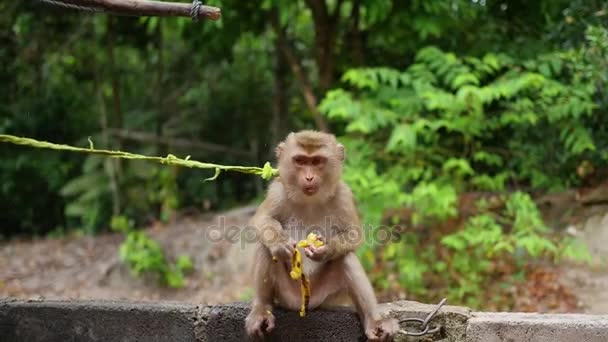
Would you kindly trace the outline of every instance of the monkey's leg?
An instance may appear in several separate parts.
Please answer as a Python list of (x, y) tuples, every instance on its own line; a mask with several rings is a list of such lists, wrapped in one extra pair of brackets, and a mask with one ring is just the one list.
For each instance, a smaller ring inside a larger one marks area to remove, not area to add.
[(370, 282), (360, 262), (355, 254), (351, 252), (345, 255), (342, 260), (343, 262), (343, 280), (363, 324), (366, 336), (373, 341), (387, 341), (392, 340), (393, 336), (398, 330), (398, 325), (396, 320), (388, 318), (382, 319), (377, 307), (377, 302), (375, 294)]
[(254, 285), (255, 295), (252, 302), (251, 310), (245, 321), (246, 332), (249, 336), (263, 340), (265, 333), (269, 333), (275, 327), (275, 318), (272, 312), (272, 306), (274, 297), (275, 279), (272, 271), (273, 263), (269, 250), (261, 244), (257, 245), (255, 254), (254, 277)]

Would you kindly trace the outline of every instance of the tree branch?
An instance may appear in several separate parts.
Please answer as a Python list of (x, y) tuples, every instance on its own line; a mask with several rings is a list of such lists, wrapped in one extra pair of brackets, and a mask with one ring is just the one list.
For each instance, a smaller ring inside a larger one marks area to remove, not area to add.
[(178, 147), (204, 150), (210, 152), (215, 152), (229, 154), (236, 156), (250, 158), (254, 157), (250, 151), (238, 149), (232, 147), (206, 142), (181, 138), (161, 137), (151, 133), (138, 131), (114, 129), (107, 129), (109, 134), (117, 138), (125, 140), (130, 140), (145, 143), (149, 143), (169, 145)]
[[(192, 7), (192, 3), (179, 3), (142, 0), (39, 0), (43, 2), (67, 8), (109, 13), (120, 15), (135, 16), (176, 16), (191, 17), (190, 11)], [(199, 17), (214, 20), (220, 19), (221, 15), (221, 10), (216, 7), (201, 5), (199, 9)]]
[(313, 21), (325, 21), (329, 18), (328, 9), (325, 0), (306, 0), (307, 5), (311, 10), (314, 18), (316, 19)]
[(339, 18), (340, 13), (343, 2), (343, 0), (337, 0), (336, 6), (333, 14), (331, 15), (333, 24), (334, 23), (336, 23)]

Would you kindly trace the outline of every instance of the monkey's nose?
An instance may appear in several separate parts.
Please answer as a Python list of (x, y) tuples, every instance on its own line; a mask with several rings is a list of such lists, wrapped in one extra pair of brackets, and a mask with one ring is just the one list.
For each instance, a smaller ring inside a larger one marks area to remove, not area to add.
[(306, 181), (311, 182), (313, 180), (314, 176), (307, 176), (305, 177)]

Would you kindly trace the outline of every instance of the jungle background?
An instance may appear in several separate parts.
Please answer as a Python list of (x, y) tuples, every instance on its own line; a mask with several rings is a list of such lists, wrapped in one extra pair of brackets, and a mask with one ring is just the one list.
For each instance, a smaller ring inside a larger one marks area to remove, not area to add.
[[(259, 166), (274, 160), (273, 148), (290, 130), (319, 129), (332, 131), (347, 147), (345, 178), (354, 190), (365, 226), (379, 236), (390, 236), (381, 243), (367, 243), (358, 253), (382, 301), (405, 299), (434, 302), (446, 296), (451, 304), (467, 305), (477, 309), (556, 312), (608, 312), (608, 271), (604, 265), (608, 242), (608, 185), (605, 181), (608, 170), (608, 2), (591, 0), (488, 1), (484, 0), (408, 1), (387, 0), (213, 0), (205, 3), (222, 8), (222, 20), (194, 22), (184, 18), (128, 18), (78, 12), (31, 1), (0, 1), (0, 132), (78, 146), (123, 150), (150, 155), (175, 155), (218, 164)], [(255, 176), (224, 172), (214, 181), (204, 182), (213, 172), (0, 144), (0, 295), (16, 297), (166, 299), (216, 303), (251, 298), (247, 274), (251, 247), (230, 241), (210, 242), (204, 232), (218, 223), (243, 227), (262, 197), (266, 182)]]

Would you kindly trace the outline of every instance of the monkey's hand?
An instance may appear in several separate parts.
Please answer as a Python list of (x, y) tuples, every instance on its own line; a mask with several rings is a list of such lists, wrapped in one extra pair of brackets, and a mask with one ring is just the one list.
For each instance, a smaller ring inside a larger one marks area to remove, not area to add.
[(274, 261), (282, 260), (291, 262), (292, 256), (296, 246), (296, 242), (292, 240), (287, 240), (289, 241), (277, 243), (270, 247), (269, 248), (271, 254)]
[(380, 341), (378, 342), (392, 341), (399, 328), (398, 324), (396, 320), (392, 318), (384, 318), (379, 320), (370, 322), (365, 325), (365, 334), (369, 341)]
[(309, 258), (314, 261), (320, 261), (324, 260), (327, 255), (328, 255), (329, 247), (328, 245), (323, 245), (319, 247), (317, 247), (313, 244), (310, 245), (304, 249), (304, 251)]
[(258, 308), (253, 308), (245, 320), (246, 331), (248, 335), (256, 340), (264, 340), (264, 335), (270, 333), (274, 329), (275, 325), (275, 317), (270, 310), (265, 310)]

